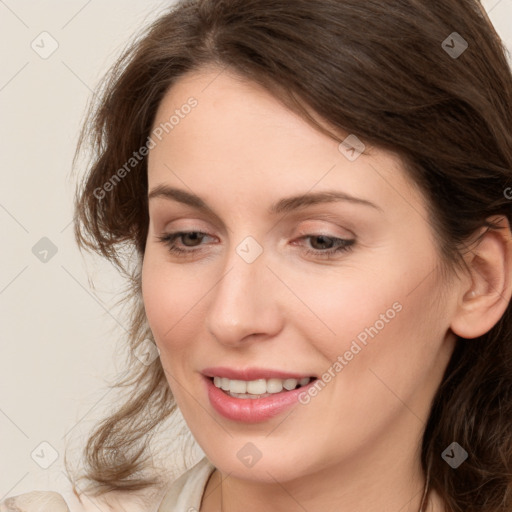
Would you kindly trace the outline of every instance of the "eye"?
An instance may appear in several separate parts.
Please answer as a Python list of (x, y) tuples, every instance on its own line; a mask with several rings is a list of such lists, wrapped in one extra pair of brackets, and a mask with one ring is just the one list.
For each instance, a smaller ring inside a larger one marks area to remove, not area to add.
[[(309, 255), (326, 258), (330, 258), (334, 255), (347, 251), (352, 250), (356, 240), (354, 239), (343, 239), (336, 237), (332, 237), (321, 234), (310, 234), (301, 237), (299, 240), (309, 239), (313, 249), (306, 249), (305, 253)], [(316, 245), (319, 248), (315, 248)]]
[[(301, 237), (297, 240), (309, 240), (312, 248), (307, 248), (303, 251), (306, 255), (322, 258), (330, 258), (335, 255), (352, 249), (356, 241), (355, 239), (344, 239), (336, 237), (332, 237), (322, 234), (309, 234)], [(179, 256), (186, 256), (200, 251), (202, 246), (201, 242), (206, 238), (212, 238), (208, 234), (198, 231), (178, 231), (180, 232), (169, 233), (156, 237), (160, 242), (165, 244), (170, 252)], [(297, 245), (294, 241), (293, 245)]]
[[(206, 237), (210, 237), (207, 234), (199, 231), (187, 231), (189, 232), (179, 231), (180, 232), (168, 233), (157, 237), (159, 241), (166, 245), (171, 253), (182, 255), (189, 254), (197, 251), (194, 247), (200, 246), (200, 242)], [(179, 238), (184, 246), (190, 249), (180, 247), (176, 242)]]

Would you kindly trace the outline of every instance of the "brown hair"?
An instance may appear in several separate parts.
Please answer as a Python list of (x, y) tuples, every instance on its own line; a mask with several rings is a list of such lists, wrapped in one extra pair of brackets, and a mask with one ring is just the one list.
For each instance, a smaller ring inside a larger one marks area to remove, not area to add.
[[(180, 75), (210, 64), (260, 84), (290, 108), (324, 131), (308, 114), (309, 109), (335, 127), (358, 136), (374, 146), (388, 149), (401, 156), (410, 176), (425, 194), (443, 262), (451, 269), (460, 268), (462, 246), (480, 227), (496, 228), (487, 220), (494, 215), (504, 215), (512, 222), (511, 202), (504, 191), (512, 184), (512, 77), (503, 45), (478, 0), (199, 0), (181, 2), (156, 20), (122, 55), (101, 85), (98, 104), (92, 106), (77, 152), (89, 141), (94, 152), (90, 168), (77, 192), (75, 229), (78, 243), (112, 260), (130, 282), (133, 312), (128, 340), (132, 353), (145, 339), (152, 339), (144, 314), (140, 290), (140, 263), (144, 254), (148, 223), (147, 200), (147, 158), (142, 158), (107, 192), (104, 185), (149, 139), (157, 108), (166, 93)], [(435, 489), (451, 512), (492, 512), (512, 510), (512, 312), (510, 304), (500, 321), (486, 334), (469, 342), (460, 338), (435, 399), (423, 438), (421, 458), (425, 473), (430, 475), (429, 490)], [(176, 409), (159, 360), (148, 366), (137, 364), (133, 356), (128, 376), (120, 383), (132, 391), (124, 404), (97, 427), (86, 445), (87, 476), (97, 494), (112, 490), (138, 490), (158, 482), (143, 470), (150, 466), (146, 438)], [(469, 458), (455, 471), (440, 457), (443, 450), (455, 440), (469, 452)], [(469, 44), (461, 56), (453, 54), (455, 31)], [(135, 259), (125, 250), (134, 249)]]

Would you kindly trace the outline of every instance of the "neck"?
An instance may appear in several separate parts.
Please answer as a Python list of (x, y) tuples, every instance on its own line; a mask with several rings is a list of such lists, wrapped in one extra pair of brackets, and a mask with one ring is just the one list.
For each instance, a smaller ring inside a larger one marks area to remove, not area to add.
[(441, 501), (436, 493), (429, 493), (428, 505), (423, 502), (426, 480), (419, 466), (408, 467), (401, 471), (389, 464), (375, 462), (372, 469), (357, 461), (344, 468), (338, 467), (326, 468), (320, 472), (284, 482), (256, 482), (239, 479), (216, 470), (208, 483), (200, 512), (234, 512), (239, 510), (242, 503), (245, 512), (262, 512), (270, 509), (277, 512), (302, 512), (306, 510), (321, 510), (325, 512), (398, 512), (443, 512)]

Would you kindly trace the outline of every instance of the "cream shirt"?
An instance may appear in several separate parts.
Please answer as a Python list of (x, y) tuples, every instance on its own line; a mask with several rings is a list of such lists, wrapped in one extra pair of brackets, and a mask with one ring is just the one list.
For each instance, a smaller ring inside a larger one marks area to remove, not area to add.
[(158, 509), (158, 512), (198, 512), (207, 482), (215, 467), (204, 456), (196, 465), (191, 468), (173, 483), (165, 495)]
[(73, 495), (66, 496), (66, 501), (60, 493), (45, 491), (35, 491), (8, 498), (0, 503), (0, 512), (127, 512), (198, 512), (207, 482), (215, 468), (206, 457), (205, 457), (174, 481), (165, 491), (162, 499), (147, 506), (142, 506), (140, 502), (130, 500), (128, 496), (122, 497), (115, 503), (105, 504), (100, 501), (96, 502), (87, 498), (79, 503)]

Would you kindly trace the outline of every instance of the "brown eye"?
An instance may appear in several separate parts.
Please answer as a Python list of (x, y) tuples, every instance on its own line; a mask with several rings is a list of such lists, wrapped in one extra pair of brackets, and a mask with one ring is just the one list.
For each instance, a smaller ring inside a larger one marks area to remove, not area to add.
[[(165, 244), (171, 253), (182, 255), (190, 254), (199, 251), (204, 238), (210, 236), (205, 233), (197, 231), (191, 231), (187, 232), (182, 232), (168, 233), (158, 237), (157, 240)], [(198, 247), (199, 249), (194, 249)]]
[(301, 237), (301, 240), (305, 239), (309, 239), (310, 241), (304, 252), (308, 255), (312, 255), (321, 258), (329, 258), (341, 253), (346, 252), (352, 249), (356, 241), (355, 239), (343, 239), (336, 237), (332, 237), (324, 235), (318, 235), (312, 234)]
[(323, 250), (332, 248), (335, 244), (334, 245), (334, 240), (333, 238), (322, 235), (317, 235), (319, 236), (310, 236), (311, 245), (314, 249), (319, 250)]
[[(180, 238), (184, 245), (188, 247), (194, 247), (198, 245), (200, 245), (196, 242), (201, 242), (205, 235), (201, 233), (197, 232), (185, 232), (187, 233), (182, 233), (178, 235), (178, 238)], [(192, 242), (188, 244), (187, 240)]]

